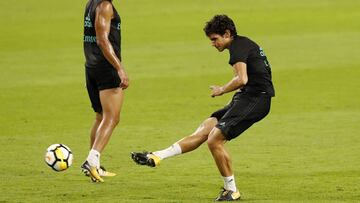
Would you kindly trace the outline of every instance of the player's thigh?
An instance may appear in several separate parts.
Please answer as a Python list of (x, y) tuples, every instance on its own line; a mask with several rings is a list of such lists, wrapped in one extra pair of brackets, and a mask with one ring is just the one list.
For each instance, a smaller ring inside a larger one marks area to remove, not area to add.
[(206, 135), (207, 136), (216, 125), (217, 123), (217, 119), (213, 117), (209, 117), (211, 118), (208, 118), (204, 121), (200, 125), (196, 130), (193, 135), (197, 135), (202, 136)]
[(116, 116), (117, 116), (120, 114), (124, 98), (124, 91), (119, 87), (116, 88), (106, 89), (100, 91), (100, 99), (103, 110), (103, 114), (112, 114)]

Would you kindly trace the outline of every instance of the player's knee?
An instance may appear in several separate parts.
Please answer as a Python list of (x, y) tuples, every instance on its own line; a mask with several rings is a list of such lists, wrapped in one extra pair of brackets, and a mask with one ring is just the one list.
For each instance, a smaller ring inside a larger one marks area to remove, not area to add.
[(207, 140), (207, 143), (208, 147), (210, 150), (215, 149), (218, 147), (218, 143), (214, 138), (214, 136), (209, 136)]
[(209, 149), (212, 150), (219, 148), (221, 148), (223, 145), (224, 141), (221, 136), (221, 134), (219, 134), (219, 131), (215, 129), (213, 129), (210, 133), (208, 137), (207, 142)]
[(115, 126), (118, 125), (119, 121), (120, 123), (120, 116), (116, 115), (111, 115), (104, 117), (103, 123), (104, 122), (111, 126)]

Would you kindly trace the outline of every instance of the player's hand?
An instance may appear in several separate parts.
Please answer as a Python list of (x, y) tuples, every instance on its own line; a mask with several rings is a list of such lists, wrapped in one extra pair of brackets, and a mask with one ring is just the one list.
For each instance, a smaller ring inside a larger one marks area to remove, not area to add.
[(214, 85), (212, 85), (211, 87), (210, 85), (211, 92), (212, 90), (211, 95), (211, 97), (220, 96), (224, 93), (223, 91), (223, 87)]
[(125, 69), (120, 69), (118, 72), (118, 74), (121, 80), (120, 87), (121, 88), (124, 90), (125, 89), (129, 86), (129, 79), (125, 71), (123, 70)]

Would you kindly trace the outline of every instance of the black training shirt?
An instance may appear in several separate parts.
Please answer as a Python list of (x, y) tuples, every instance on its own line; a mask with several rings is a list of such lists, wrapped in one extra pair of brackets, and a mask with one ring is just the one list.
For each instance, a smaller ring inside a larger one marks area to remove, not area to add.
[[(96, 41), (95, 21), (96, 13), (96, 9), (99, 4), (105, 0), (89, 0), (86, 6), (84, 17), (84, 40), (83, 38), (84, 46), (84, 50), (86, 61), (85, 67), (89, 68), (93, 68), (112, 67), (112, 66), (106, 59)], [(108, 37), (111, 44), (116, 54), (121, 61), (121, 28), (120, 30), (121, 20), (119, 15), (113, 5), (114, 18), (111, 21), (110, 33)]]
[(248, 38), (243, 36), (235, 36), (229, 47), (230, 59), (228, 64), (233, 65), (238, 62), (243, 62), (247, 64), (247, 68), (248, 80), (247, 84), (240, 89), (243, 91), (256, 94), (265, 93), (270, 96), (275, 96), (274, 88), (272, 83), (272, 79), (270, 65), (264, 53), (263, 49), (254, 42)]

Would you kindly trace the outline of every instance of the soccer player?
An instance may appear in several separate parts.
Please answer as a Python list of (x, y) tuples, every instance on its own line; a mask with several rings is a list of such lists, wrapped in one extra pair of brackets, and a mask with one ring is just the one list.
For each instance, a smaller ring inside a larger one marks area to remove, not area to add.
[(230, 103), (223, 108), (215, 112), (201, 124), (195, 132), (187, 136), (165, 149), (153, 152), (131, 152), (132, 159), (138, 164), (153, 167), (159, 166), (161, 160), (177, 155), (189, 152), (197, 148), (206, 141), (224, 182), (223, 189), (215, 200), (218, 201), (231, 201), (240, 199), (240, 194), (236, 186), (230, 155), (224, 148), (225, 143), (237, 137), (252, 125), (265, 117), (269, 112), (270, 108), (271, 98), (275, 95), (271, 77), (271, 71), (269, 63), (262, 48), (258, 46), (255, 42), (246, 37), (237, 35), (236, 27), (231, 19), (225, 15), (216, 15), (207, 23), (204, 29), (206, 35), (210, 40), (212, 45), (220, 52), (228, 48), (230, 55), (229, 63), (234, 71), (234, 76), (227, 84), (220, 86), (214, 85), (210, 86), (212, 97), (217, 97), (229, 92), (236, 91)]
[(87, 91), (91, 101), (92, 107), (95, 112), (95, 120), (91, 129), (90, 136), (90, 151), (86, 160), (81, 167), (84, 173), (89, 176), (95, 182), (105, 182), (101, 176), (114, 176), (114, 173), (107, 172), (104, 168), (100, 166), (100, 155), (106, 146), (111, 136), (114, 129), (119, 122), (121, 109), (124, 97), (124, 91), (129, 85), (129, 80), (121, 60), (121, 43), (120, 31), (121, 19), (111, 0), (89, 0), (86, 6), (84, 18), (84, 50), (86, 61), (85, 67)]

